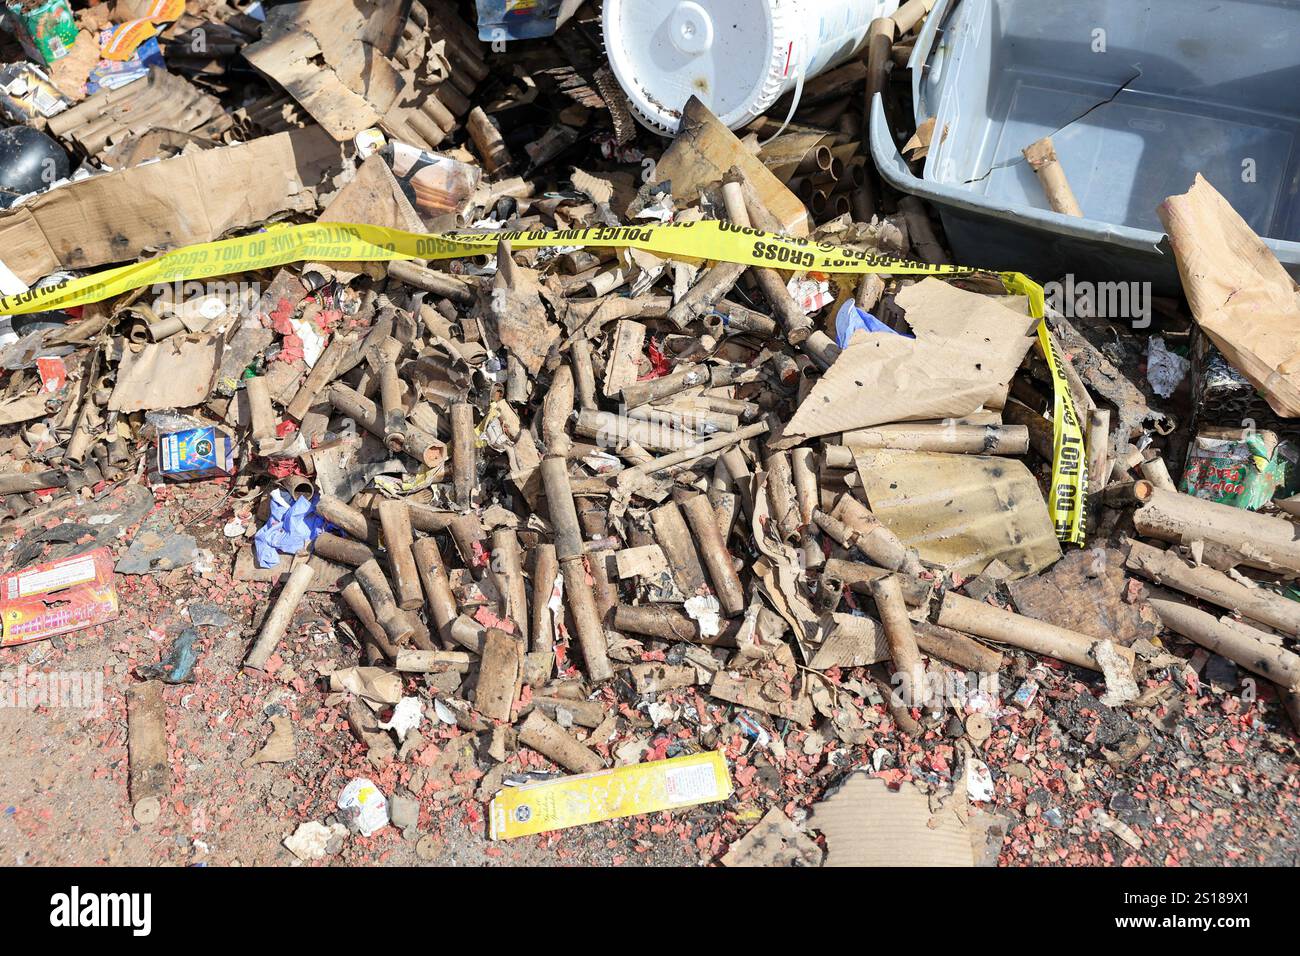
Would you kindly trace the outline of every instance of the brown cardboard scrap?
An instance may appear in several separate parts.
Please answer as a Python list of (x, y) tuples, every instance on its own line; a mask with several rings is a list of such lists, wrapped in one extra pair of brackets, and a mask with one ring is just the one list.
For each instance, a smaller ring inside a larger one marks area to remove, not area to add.
[(823, 851), (787, 817), (779, 807), (773, 807), (753, 828), (734, 844), (720, 860), (723, 865), (733, 867), (817, 867), (822, 864)]
[[(338, 191), (318, 217), (318, 221), (339, 223), (362, 222), (412, 232), (423, 232), (425, 227), (420, 217), (403, 192), (387, 163), (376, 153), (367, 158), (358, 169), (355, 177)], [(326, 262), (337, 280), (347, 282), (363, 273), (379, 278), (387, 273), (383, 263)]]
[(1112, 640), (1127, 647), (1140, 638), (1152, 639), (1159, 631), (1155, 623), (1144, 620), (1138, 605), (1127, 603), (1124, 598), (1126, 588), (1125, 557), (1119, 551), (1098, 546), (1085, 551), (1070, 551), (1045, 575), (1010, 583), (1008, 588), (1019, 612), (1029, 617), (1085, 634), (1100, 640)]
[(315, 210), (314, 188), (337, 155), (337, 149), (317, 126), (259, 138), (245, 144), (191, 153), (175, 158), (89, 178), (54, 189), (0, 215), (0, 259), (27, 284), (60, 269), (82, 269), (135, 258), (152, 251), (211, 241), (233, 230), (256, 225), (289, 211), (309, 212)]
[(285, 88), (306, 111), (337, 141), (348, 141), (364, 130), (376, 125), (394, 105), (407, 82), (390, 59), (393, 22), (408, 5), (366, 0), (314, 0), (274, 7), (268, 13), (261, 40), (244, 48), (243, 55), (253, 66)]
[(854, 667), (872, 664), (890, 659), (887, 642), (879, 625), (871, 618), (841, 613), (831, 614), (833, 623), (824, 641), (816, 651), (808, 666), (815, 670), (823, 670), (833, 667)]
[(109, 410), (127, 412), (167, 408), (187, 408), (201, 404), (208, 399), (221, 358), (224, 340), (218, 335), (174, 336), (164, 342), (126, 349), (120, 362), (115, 386), (108, 405)]
[(1185, 295), (1197, 323), (1235, 368), (1253, 383), (1280, 417), (1300, 417), (1300, 289), (1270, 250), (1208, 181), (1198, 173), (1189, 192), (1167, 198), (1157, 209), (1174, 252)]
[(885, 781), (860, 771), (850, 775), (835, 793), (814, 806), (809, 825), (825, 834), (827, 844), (826, 866), (887, 866), (962, 867), (975, 865), (975, 855), (961, 803), (953, 800), (933, 812), (929, 798), (913, 786), (905, 784), (897, 791), (891, 791)]
[(1022, 462), (1003, 457), (888, 450), (863, 450), (854, 456), (870, 510), (908, 546), (917, 549), (923, 561), (965, 575), (979, 574), (996, 558), (1011, 569), (1011, 578), (1019, 579), (1049, 566), (1062, 556), (1047, 506), (1034, 476)]
[(48, 413), (47, 400), (50, 396), (44, 393), (39, 393), (6, 400), (0, 404), (0, 425), (8, 425), (43, 417)]
[(288, 716), (278, 715), (271, 717), (272, 731), (262, 748), (242, 762), (245, 768), (262, 763), (282, 763), (293, 759), (296, 754), (291, 720)]
[(916, 339), (885, 333), (858, 332), (802, 402), (786, 428), (779, 445), (790, 448), (811, 437), (893, 422), (961, 418), (987, 406), (999, 409), (1004, 402), (1010, 381), (1033, 342), (1036, 321), (1027, 314), (1026, 299), (1015, 297), (990, 297), (959, 289), (932, 277), (899, 292), (895, 302), (903, 308)]
[(507, 348), (534, 377), (538, 375), (551, 348), (560, 337), (560, 327), (548, 321), (547, 310), (542, 298), (542, 288), (537, 271), (515, 265), (506, 254), (493, 282), (487, 311), (491, 321), (491, 328), (503, 346)]
[(806, 207), (724, 124), (696, 97), (692, 95), (684, 108), (678, 134), (655, 167), (655, 182), (671, 181), (674, 196), (693, 201), (701, 190), (721, 180), (732, 167), (737, 167), (756, 193), (760, 201), (775, 218), (783, 231), (796, 236), (808, 236), (809, 224)]
[(330, 690), (336, 692), (347, 691), (376, 705), (396, 705), (402, 697), (402, 677), (398, 672), (381, 667), (357, 666), (334, 671), (329, 676)]
[(791, 720), (803, 726), (809, 726), (813, 718), (813, 709), (811, 700), (807, 693), (800, 691), (784, 697), (774, 693), (770, 683), (757, 678), (750, 678), (736, 672), (718, 671), (709, 687), (709, 693), (713, 696), (761, 712)]

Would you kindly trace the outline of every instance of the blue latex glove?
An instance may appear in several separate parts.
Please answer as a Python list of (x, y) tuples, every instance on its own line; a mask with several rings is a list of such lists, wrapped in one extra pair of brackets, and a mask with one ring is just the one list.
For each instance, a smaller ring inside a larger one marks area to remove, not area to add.
[(303, 553), (321, 531), (325, 530), (326, 522), (315, 510), (316, 499), (298, 498), (290, 499), (287, 493), (281, 489), (276, 489), (271, 496), (270, 515), (267, 522), (254, 536), (254, 546), (257, 564), (261, 568), (273, 568), (279, 565), (280, 553), (295, 554)]
[(878, 320), (872, 314), (857, 307), (853, 299), (849, 299), (843, 304), (836, 317), (837, 343), (841, 349), (847, 348), (855, 332), (861, 330), (876, 333), (888, 333), (911, 338), (915, 337), (900, 333)]

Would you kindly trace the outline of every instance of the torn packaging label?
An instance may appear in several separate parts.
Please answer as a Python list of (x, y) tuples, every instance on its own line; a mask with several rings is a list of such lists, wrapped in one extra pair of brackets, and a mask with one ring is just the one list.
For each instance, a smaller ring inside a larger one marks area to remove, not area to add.
[(733, 789), (725, 757), (717, 750), (545, 781), (502, 790), (492, 800), (490, 810), (490, 835), (493, 840), (507, 839), (629, 816), (681, 808), (728, 799)]

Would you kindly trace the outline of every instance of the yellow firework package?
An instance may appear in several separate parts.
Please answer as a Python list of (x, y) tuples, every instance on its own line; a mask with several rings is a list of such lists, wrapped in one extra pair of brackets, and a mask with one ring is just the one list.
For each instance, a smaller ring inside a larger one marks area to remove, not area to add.
[(681, 808), (725, 800), (734, 791), (725, 758), (718, 750), (507, 788), (496, 795), (490, 805), (490, 835), (493, 840), (502, 840), (629, 816)]

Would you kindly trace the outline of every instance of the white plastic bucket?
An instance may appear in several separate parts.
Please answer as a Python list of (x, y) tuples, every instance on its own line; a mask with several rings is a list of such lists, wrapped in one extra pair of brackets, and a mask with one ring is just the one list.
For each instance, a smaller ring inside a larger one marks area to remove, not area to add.
[(871, 20), (895, 13), (899, 0), (605, 0), (602, 24), (607, 55), (635, 116), (647, 127), (667, 136), (676, 132), (682, 109), (691, 95), (698, 96), (729, 128), (740, 128), (767, 111), (777, 99), (803, 81), (848, 60), (862, 49)]

